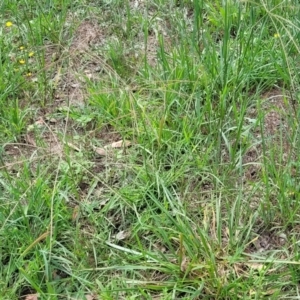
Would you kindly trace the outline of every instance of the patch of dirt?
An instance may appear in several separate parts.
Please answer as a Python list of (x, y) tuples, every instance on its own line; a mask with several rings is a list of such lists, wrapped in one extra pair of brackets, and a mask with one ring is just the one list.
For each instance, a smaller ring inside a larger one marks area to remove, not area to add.
[(93, 46), (97, 45), (100, 46), (105, 43), (105, 35), (95, 20), (83, 20), (76, 30), (69, 51), (70, 61), (70, 65), (61, 80), (59, 88), (60, 98), (64, 93), (68, 97), (69, 105), (84, 105), (86, 94), (85, 79), (92, 79), (97, 77), (96, 75), (100, 70), (96, 62), (91, 61), (90, 53)]
[[(74, 32), (72, 42), (68, 51), (60, 56), (58, 47), (49, 45), (45, 46), (45, 53), (46, 67), (51, 73), (56, 72), (52, 82), (54, 90), (54, 98), (51, 104), (38, 113), (39, 120), (33, 122), (41, 127), (38, 131), (27, 132), (24, 136), (24, 143), (23, 147), (27, 149), (29, 146), (33, 149), (38, 150), (39, 155), (51, 155), (58, 156), (63, 155), (64, 147), (56, 133), (65, 131), (66, 122), (65, 118), (61, 119), (55, 119), (51, 117), (52, 113), (57, 113), (60, 107), (81, 106), (85, 106), (86, 90), (86, 80), (90, 80), (97, 77), (99, 72), (99, 64), (92, 55), (92, 47), (96, 46), (103, 46), (105, 42), (105, 35), (96, 20), (83, 20)], [(120, 135), (115, 132), (111, 127), (107, 126), (99, 132), (91, 132), (91, 136), (99, 140), (104, 143), (114, 142), (121, 139)], [(69, 66), (64, 67), (63, 62), (65, 56), (69, 58)], [(72, 120), (68, 120), (67, 134), (71, 131)], [(25, 157), (29, 157), (30, 153), (26, 153)]]
[(164, 49), (167, 53), (171, 48), (171, 38), (169, 37), (166, 29), (170, 27), (168, 21), (164, 18), (158, 17), (159, 13), (157, 7), (148, 3), (144, 0), (130, 0), (129, 5), (130, 9), (135, 13), (143, 15), (147, 15), (149, 20), (151, 20), (151, 25), (148, 30), (147, 43), (144, 42), (144, 33), (138, 35), (134, 44), (138, 45), (138, 49), (142, 51), (142, 53), (136, 53), (137, 57), (141, 55), (145, 57), (149, 66), (153, 68), (157, 65), (158, 60), (157, 54), (160, 46), (159, 43), (159, 37), (160, 33), (163, 37)]
[(129, 5), (130, 9), (135, 10), (145, 10), (147, 8), (147, 4), (145, 0), (130, 0), (129, 3)]
[(60, 48), (61, 47), (55, 44), (47, 43), (46, 43), (42, 50), (44, 51), (44, 55), (45, 65), (44, 63), (45, 70), (50, 71), (51, 71), (53, 67), (54, 67), (58, 64), (61, 50)]
[[(28, 126), (28, 130), (27, 132), (20, 136), (18, 143), (10, 143), (6, 144), (4, 148), (3, 159), (4, 165), (2, 167), (11, 172), (19, 172), (25, 162), (30, 163), (31, 167), (34, 171), (36, 164), (46, 160), (56, 159), (64, 154), (64, 145), (61, 140), (56, 133), (59, 126), (58, 124), (52, 126), (48, 124), (40, 117), (33, 124)], [(34, 130), (29, 129), (30, 128)]]
[(20, 165), (22, 165), (27, 161), (34, 156), (34, 151), (36, 151), (36, 147), (34, 146), (28, 145), (25, 143), (9, 143), (4, 146), (3, 161), (4, 165), (0, 166), (0, 170), (2, 169), (6, 169), (6, 171), (13, 173), (18, 175), (18, 172), (20, 168)]
[(122, 137), (112, 126), (108, 125), (101, 128), (102, 129), (98, 132), (94, 132), (93, 134), (94, 138), (95, 138), (103, 143), (103, 145), (109, 144), (117, 141), (122, 140)]
[(274, 230), (264, 230), (264, 231), (256, 233), (255, 232), (255, 237), (249, 245), (250, 246), (246, 249), (246, 253), (267, 253), (267, 251), (272, 250), (278, 250), (283, 248), (287, 243), (287, 235), (283, 232), (278, 232)]
[(280, 134), (280, 129), (284, 129), (283, 140), (284, 138), (284, 143), (288, 143), (287, 135), (289, 130), (287, 117), (293, 113), (292, 106), (288, 98), (280, 89), (275, 89), (271, 91), (266, 93), (262, 97), (263, 101), (262, 108), (265, 112), (264, 121), (264, 135), (268, 137), (269, 135), (273, 138), (278, 138), (279, 132)]
[[(83, 106), (86, 96), (86, 80), (96, 78), (99, 71), (100, 71), (99, 64), (92, 59), (89, 54), (95, 45), (100, 46), (105, 43), (105, 35), (95, 20), (83, 20), (75, 30), (73, 39), (69, 49), (61, 49), (63, 48), (53, 44), (48, 44), (44, 46), (45, 56), (45, 69), (51, 73), (49, 80), (53, 87), (55, 101), (69, 105)], [(64, 66), (65, 62), (69, 65)]]
[(153, 35), (148, 36), (148, 37), (145, 51), (147, 62), (152, 68), (156, 66), (157, 62), (157, 57), (158, 45), (159, 47), (157, 37), (154, 35)]
[[(6, 158), (10, 164), (12, 160), (16, 161), (26, 159), (30, 159), (31, 153), (38, 150), (39, 155), (53, 155), (60, 156), (63, 152), (63, 146), (55, 134), (58, 132), (65, 132), (66, 118), (59, 118), (55, 120), (52, 118), (53, 112), (56, 116), (60, 108), (75, 106), (84, 106), (86, 97), (86, 80), (96, 77), (99, 70), (97, 63), (83, 56), (89, 52), (94, 45), (104, 43), (104, 37), (96, 21), (83, 20), (75, 31), (73, 40), (69, 49), (63, 49), (58, 45), (48, 43), (43, 47), (45, 58), (45, 69), (49, 85), (49, 93), (47, 97), (48, 102), (46, 107), (41, 108), (37, 107), (36, 119), (32, 121), (32, 126), (37, 125), (44, 128), (25, 133), (18, 146), (6, 147)], [(69, 119), (67, 122), (67, 134), (72, 131), (73, 122)], [(68, 62), (68, 65), (63, 65)]]
[(156, 56), (156, 50), (155, 43), (157, 42), (154, 42), (155, 38), (150, 36), (147, 40), (147, 44), (145, 45), (145, 49), (144, 49), (147, 61), (148, 64), (152, 67), (154, 67), (156, 64), (157, 59)]
[(105, 36), (101, 30), (96, 20), (85, 20), (80, 23), (74, 34), (74, 37), (72, 43), (70, 47), (70, 53), (73, 58), (75, 56), (73, 55), (81, 54), (85, 52), (90, 50), (90, 49), (93, 45), (98, 44), (103, 45), (105, 41)]
[[(95, 147), (94, 150), (95, 155), (95, 159), (93, 160), (94, 164), (93, 169), (92, 167), (91, 172), (94, 174), (98, 174), (104, 171), (107, 167), (107, 165), (113, 164), (115, 167), (118, 165), (121, 170), (123, 167), (122, 163), (119, 163), (117, 159), (116, 161), (116, 156), (114, 151), (107, 151), (106, 155), (102, 155), (97, 152), (98, 147)], [(120, 134), (112, 129), (112, 131), (109, 130), (110, 126), (109, 126), (105, 128), (102, 131), (96, 135), (96, 139), (100, 141), (101, 143), (101, 147), (105, 147), (105, 145), (109, 145), (114, 142), (122, 140), (122, 138)], [(117, 175), (111, 177), (110, 180), (115, 183), (118, 182)], [(123, 148), (118, 151), (122, 151), (122, 155), (126, 156), (126, 149)], [(111, 174), (113, 175), (113, 171)]]
[[(269, 162), (273, 163), (277, 166), (286, 168), (290, 159), (293, 159), (294, 155), (291, 142), (292, 129), (289, 125), (294, 114), (293, 105), (289, 97), (284, 94), (280, 89), (274, 89), (262, 95), (261, 102), (258, 108), (252, 108), (248, 113), (247, 117), (253, 120), (257, 119), (257, 125), (252, 132), (252, 136), (254, 140), (254, 144), (245, 154), (243, 158), (243, 165), (245, 171), (243, 181), (244, 181), (245, 197), (251, 202), (251, 206), (254, 210), (259, 208), (261, 204), (261, 200), (264, 196), (264, 190), (255, 190), (255, 183), (261, 179), (262, 166), (264, 162), (263, 158)], [(285, 245), (287, 241), (287, 237), (285, 233), (279, 232), (276, 230), (254, 230), (254, 238), (249, 246), (246, 250), (247, 253), (268, 253), (268, 251), (282, 249)], [(251, 181), (254, 185), (249, 184)], [(272, 198), (274, 195), (270, 195)]]
[(289, 125), (289, 118), (293, 113), (292, 104), (288, 97), (286, 97), (280, 89), (274, 89), (262, 95), (261, 112), (260, 114), (256, 108), (250, 109), (247, 117), (253, 119), (257, 119), (261, 118), (262, 126), (257, 126), (252, 134), (255, 140), (254, 144), (245, 154), (243, 158), (243, 164), (246, 168), (245, 177), (246, 180), (253, 180), (257, 179), (260, 172), (263, 155), (263, 142), (265, 149), (265, 154), (267, 155), (267, 159), (276, 144), (277, 144), (279, 149), (282, 149), (282, 161), (286, 163), (288, 158), (291, 154), (291, 148), (290, 139), (291, 131)]

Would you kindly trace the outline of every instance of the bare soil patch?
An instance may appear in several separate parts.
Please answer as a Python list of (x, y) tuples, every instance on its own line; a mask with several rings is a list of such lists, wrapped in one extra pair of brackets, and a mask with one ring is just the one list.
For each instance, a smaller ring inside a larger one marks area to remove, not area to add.
[[(258, 120), (258, 125), (252, 132), (254, 144), (243, 157), (243, 163), (245, 171), (244, 175), (245, 193), (251, 203), (252, 209), (257, 209), (261, 204), (265, 191), (259, 189), (255, 190), (256, 183), (257, 185), (262, 177), (262, 166), (265, 160), (269, 163), (274, 163), (276, 168), (282, 168), (287, 170), (288, 163), (294, 160), (294, 151), (291, 138), (292, 134), (291, 129), (289, 125), (293, 117), (294, 113), (292, 100), (280, 89), (274, 89), (263, 94), (261, 99), (260, 108), (252, 108), (249, 112), (248, 116), (249, 118)], [(274, 229), (254, 229), (254, 238), (252, 242), (246, 250), (249, 253), (269, 253), (270, 250), (280, 250), (284, 249), (288, 238), (286, 233), (279, 230), (280, 226), (274, 224)], [(277, 195), (271, 193), (269, 201), (273, 202), (272, 197), (277, 197)], [(268, 209), (266, 206), (260, 209)], [(294, 176), (291, 171), (291, 177)]]
[(256, 127), (252, 133), (254, 140), (253, 146), (246, 153), (243, 158), (243, 165), (246, 166), (245, 179), (248, 180), (258, 179), (263, 157), (265, 154), (267, 159), (269, 159), (270, 151), (274, 151), (274, 147), (278, 144), (278, 149), (283, 149), (282, 156), (282, 161), (286, 162), (292, 153), (291, 142), (290, 135), (291, 137), (291, 132), (289, 124), (291, 117), (294, 113), (291, 101), (287, 95), (283, 93), (283, 91), (279, 89), (274, 89), (262, 95), (260, 112), (255, 108), (250, 109), (247, 117), (258, 120)]

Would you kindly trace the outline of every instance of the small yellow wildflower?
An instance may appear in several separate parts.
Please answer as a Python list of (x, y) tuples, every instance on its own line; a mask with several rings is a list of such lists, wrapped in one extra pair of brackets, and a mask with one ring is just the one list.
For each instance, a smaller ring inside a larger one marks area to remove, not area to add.
[(24, 46), (20, 46), (19, 48), (21, 51), (25, 49), (25, 47)]
[(25, 64), (25, 60), (24, 59), (20, 59), (22, 60), (19, 60), (20, 65), (21, 64)]
[(34, 56), (34, 52), (29, 52), (28, 56), (30, 57)]
[(6, 27), (10, 27), (14, 24), (10, 21), (7, 21), (5, 24)]
[(32, 73), (28, 72), (25, 76), (27, 77), (31, 77), (32, 75)]
[(279, 38), (280, 36), (280, 34), (279, 33), (275, 33), (274, 36), (274, 38)]

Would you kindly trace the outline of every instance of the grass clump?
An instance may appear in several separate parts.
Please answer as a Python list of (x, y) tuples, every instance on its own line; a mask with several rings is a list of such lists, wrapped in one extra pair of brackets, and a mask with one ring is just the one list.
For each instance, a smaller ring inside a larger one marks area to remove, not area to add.
[(4, 0), (0, 7), (3, 21), (1, 29), (0, 130), (1, 145), (0, 198), (0, 294), (3, 299), (85, 299), (261, 299), (280, 299), (298, 296), (298, 259), (299, 171), (298, 80), (299, 68), (296, 58), (299, 53), (298, 30), (298, 4), (294, 1), (217, 1), (148, 1), (56, 2), (37, 4), (20, 0), (17, 5)]

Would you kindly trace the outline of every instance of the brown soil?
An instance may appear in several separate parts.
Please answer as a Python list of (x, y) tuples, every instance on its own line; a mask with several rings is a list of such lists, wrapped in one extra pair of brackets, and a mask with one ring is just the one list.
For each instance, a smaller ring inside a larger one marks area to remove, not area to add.
[(245, 177), (246, 180), (252, 180), (257, 178), (261, 169), (261, 165), (263, 161), (263, 155), (266, 155), (266, 159), (269, 159), (270, 151), (274, 151), (274, 145), (278, 144), (278, 149), (283, 149), (282, 156), (282, 160), (285, 163), (291, 154), (292, 156), (290, 138), (291, 133), (289, 125), (290, 116), (294, 114), (292, 104), (288, 97), (279, 89), (274, 89), (262, 95), (261, 106), (261, 113), (259, 113), (257, 108), (250, 109), (247, 117), (260, 121), (262, 125), (258, 125), (252, 133), (254, 138), (253, 146), (247, 151), (243, 158), (243, 164), (246, 168)]

